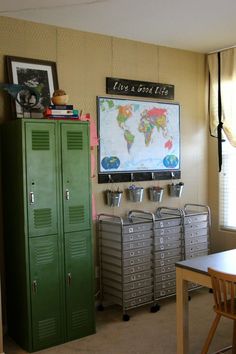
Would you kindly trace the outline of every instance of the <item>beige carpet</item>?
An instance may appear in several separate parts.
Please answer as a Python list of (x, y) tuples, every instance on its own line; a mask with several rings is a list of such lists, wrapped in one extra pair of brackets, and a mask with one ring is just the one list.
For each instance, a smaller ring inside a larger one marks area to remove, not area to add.
[[(96, 312), (97, 331), (94, 335), (62, 345), (38, 352), (38, 354), (125, 354), (176, 354), (176, 311), (175, 298), (170, 298), (160, 301), (161, 308), (158, 313), (149, 313), (149, 306), (134, 309), (129, 311), (130, 321), (126, 322), (122, 322), (122, 313), (119, 306), (112, 306), (108, 307), (102, 312)], [(212, 296), (207, 289), (200, 289), (191, 293), (191, 301), (189, 302), (190, 316), (190, 350), (189, 354), (200, 354), (202, 346), (207, 334), (212, 320), (214, 316), (212, 309)], [(218, 349), (231, 343), (232, 327), (232, 320), (222, 319), (211, 347), (209, 353), (212, 353)], [(5, 338), (4, 343), (4, 349), (6, 354), (24, 354), (27, 353), (18, 347), (9, 338)]]

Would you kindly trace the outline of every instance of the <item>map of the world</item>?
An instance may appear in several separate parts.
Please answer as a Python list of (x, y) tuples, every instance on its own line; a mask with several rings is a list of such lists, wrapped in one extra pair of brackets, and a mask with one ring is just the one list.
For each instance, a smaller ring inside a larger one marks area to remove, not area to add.
[(172, 170), (177, 170), (180, 168), (179, 113), (179, 105), (175, 104), (155, 102), (98, 97), (100, 144), (99, 158), (100, 160), (100, 172), (112, 172), (145, 171)]

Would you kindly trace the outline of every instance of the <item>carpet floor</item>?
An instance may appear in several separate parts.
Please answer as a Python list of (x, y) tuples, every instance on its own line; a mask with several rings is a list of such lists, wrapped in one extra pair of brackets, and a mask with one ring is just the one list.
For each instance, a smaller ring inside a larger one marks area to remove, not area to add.
[[(150, 313), (149, 306), (145, 306), (135, 309), (129, 310), (130, 320), (126, 322), (122, 321), (122, 312), (120, 306), (112, 306), (106, 307), (103, 312), (96, 311), (96, 334), (61, 345), (37, 352), (37, 354), (176, 354), (176, 308), (175, 297), (162, 299), (159, 303), (161, 307), (159, 311), (155, 313)], [(202, 288), (191, 292), (191, 299), (189, 303), (189, 317), (190, 347), (189, 354), (200, 354), (202, 346), (207, 335), (214, 316), (212, 308), (213, 304), (213, 300), (212, 296), (207, 289)], [(231, 343), (233, 321), (222, 318), (210, 348), (209, 354)], [(26, 352), (17, 346), (9, 337), (5, 336), (4, 341), (4, 348), (5, 354), (25, 354)]]

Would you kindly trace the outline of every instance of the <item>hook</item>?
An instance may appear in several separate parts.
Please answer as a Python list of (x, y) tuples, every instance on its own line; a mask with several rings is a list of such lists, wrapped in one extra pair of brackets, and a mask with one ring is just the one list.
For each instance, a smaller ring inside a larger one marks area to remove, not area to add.
[(111, 175), (112, 174), (108, 174), (108, 182), (111, 183), (113, 182)]
[(151, 174), (152, 181), (153, 180), (155, 180), (155, 175), (153, 171)]
[(131, 173), (131, 182), (134, 182), (134, 175), (135, 174)]
[(175, 177), (175, 175), (173, 171), (171, 173), (171, 178), (174, 179)]

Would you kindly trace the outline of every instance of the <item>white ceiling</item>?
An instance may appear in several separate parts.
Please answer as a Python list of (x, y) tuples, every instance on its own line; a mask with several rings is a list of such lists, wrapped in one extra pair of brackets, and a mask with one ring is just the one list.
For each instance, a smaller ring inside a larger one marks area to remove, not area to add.
[(98, 33), (176, 48), (206, 53), (212, 51), (236, 45), (236, 0), (39, 0), (0, 0), (0, 15), (22, 19), (85, 31)]

